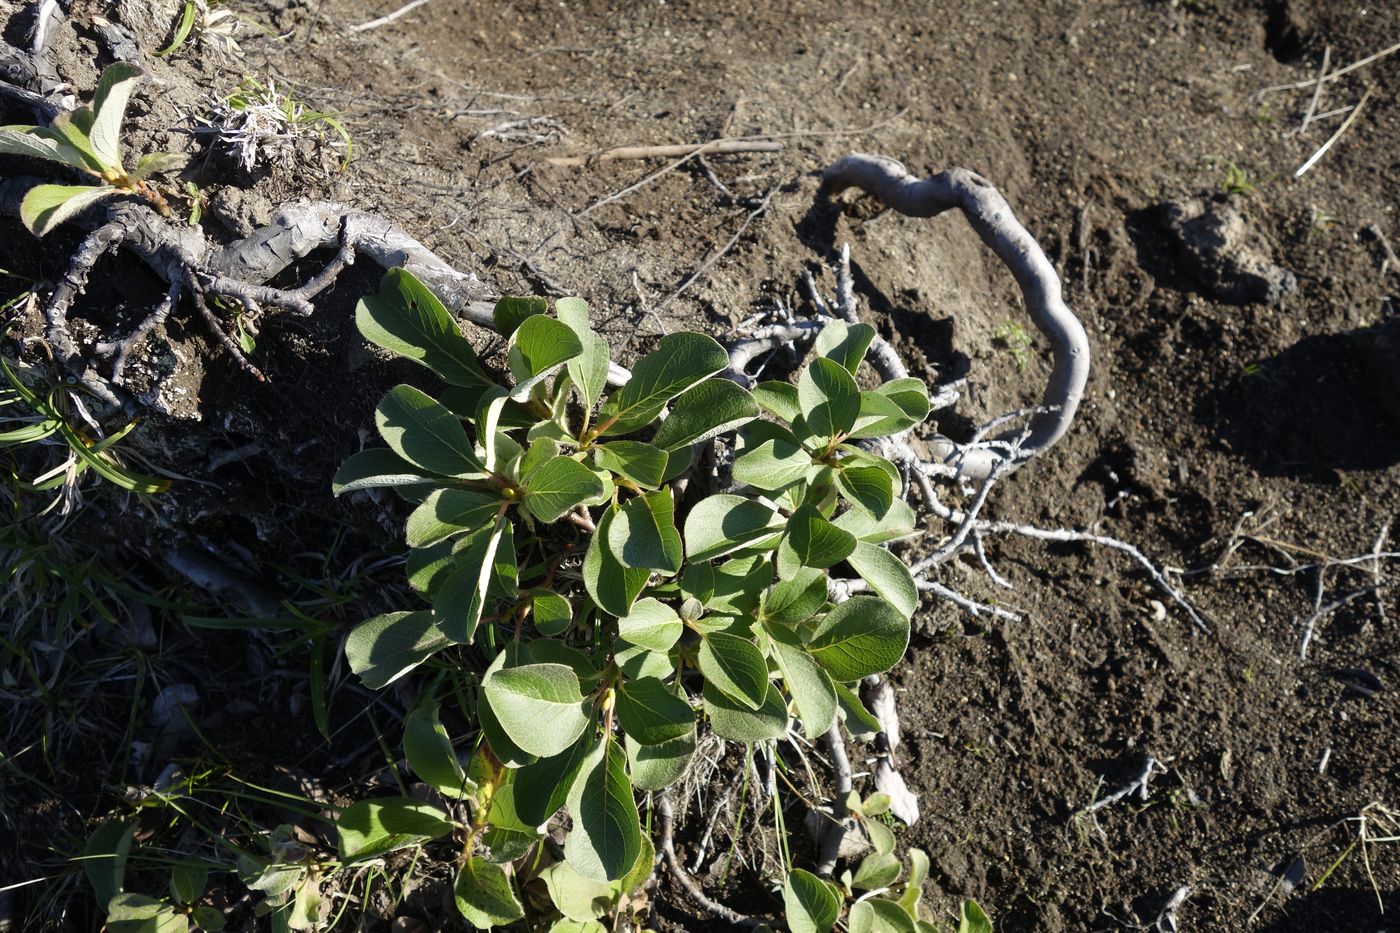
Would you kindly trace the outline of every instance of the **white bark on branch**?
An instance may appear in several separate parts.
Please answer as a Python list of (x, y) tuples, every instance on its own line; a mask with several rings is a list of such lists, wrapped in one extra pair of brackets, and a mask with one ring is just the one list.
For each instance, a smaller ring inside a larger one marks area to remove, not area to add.
[[(1017, 461), (1022, 463), (1049, 448), (1067, 432), (1082, 399), (1089, 371), (1090, 355), (1086, 331), (1063, 301), (1060, 280), (1048, 258), (1017, 218), (1003, 196), (985, 178), (960, 167), (921, 180), (913, 178), (900, 162), (885, 157), (853, 154), (839, 160), (823, 172), (822, 190), (831, 196), (853, 186), (871, 194), (899, 213), (916, 217), (932, 217), (954, 207), (960, 209), (980, 238), (1008, 267), (1020, 287), (1033, 322), (1051, 344), (1054, 361), (1041, 412), (1032, 419), (1029, 434), (1020, 445)], [(961, 477), (974, 482), (986, 478), (1003, 458), (995, 449), (963, 447), (946, 438), (935, 439), (936, 458), (956, 462)], [(1015, 441), (1019, 431), (997, 440)]]

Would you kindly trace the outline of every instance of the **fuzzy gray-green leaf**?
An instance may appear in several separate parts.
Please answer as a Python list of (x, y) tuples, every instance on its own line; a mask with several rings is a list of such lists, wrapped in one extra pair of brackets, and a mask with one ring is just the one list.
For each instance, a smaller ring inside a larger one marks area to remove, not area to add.
[(431, 369), (451, 384), (469, 389), (484, 388), (493, 382), (481, 367), (472, 346), (460, 332), (453, 318), (433, 293), (406, 269), (394, 268), (385, 275), (376, 294), (365, 296), (356, 305), (356, 323), (362, 335), (372, 343)]
[(574, 671), (562, 664), (548, 663), (501, 669), (489, 674), (483, 681), (485, 695), (500, 725), (513, 742), (526, 752), (542, 757), (558, 755), (574, 743), (592, 721), (588, 705), (582, 695), (578, 678)]

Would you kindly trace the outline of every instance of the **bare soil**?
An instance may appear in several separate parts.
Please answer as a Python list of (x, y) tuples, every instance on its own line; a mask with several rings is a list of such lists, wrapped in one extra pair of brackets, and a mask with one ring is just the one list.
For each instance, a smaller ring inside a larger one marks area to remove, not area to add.
[[(355, 141), (347, 170), (332, 155), (251, 179), (212, 155), (193, 178), (223, 196), (213, 210), (232, 230), (292, 196), (330, 196), (394, 218), (450, 261), (508, 293), (564, 291), (590, 300), (624, 362), (670, 329), (698, 329), (731, 340), (737, 324), (780, 303), (810, 313), (801, 278), (809, 270), (828, 291), (839, 246), (850, 243), (864, 313), (930, 383), (966, 374), (969, 392), (940, 428), (953, 434), (1039, 397), (1049, 352), (1024, 318), (1014, 284), (959, 218), (903, 219), (864, 202), (817, 203), (818, 171), (850, 150), (894, 155), (918, 175), (966, 165), (996, 183), (1057, 265), (1092, 343), (1095, 371), (1076, 428), (1056, 448), (999, 486), (987, 508), (992, 517), (1121, 537), (1164, 566), (1211, 623), (1204, 635), (1121, 553), (1008, 538), (988, 540), (988, 560), (1015, 589), (1000, 589), (975, 560), (945, 568), (940, 582), (969, 596), (1026, 612), (1019, 625), (968, 617), (952, 605), (926, 600), (907, 662), (895, 673), (905, 733), (899, 763), (923, 810), (900, 840), (931, 854), (931, 908), (946, 922), (962, 897), (975, 897), (1007, 932), (1149, 928), (1178, 887), (1191, 887), (1175, 918), (1180, 930), (1369, 931), (1390, 928), (1400, 913), (1400, 845), (1379, 842), (1345, 852), (1368, 804), (1400, 807), (1400, 607), (1394, 587), (1370, 590), (1318, 619), (1305, 661), (1299, 652), (1313, 608), (1393, 577), (1393, 559), (1306, 570), (1301, 566), (1366, 556), (1400, 510), (1400, 427), (1394, 277), (1371, 227), (1400, 243), (1400, 54), (1326, 84), (1316, 115), (1369, 99), (1343, 137), (1300, 179), (1293, 174), (1347, 115), (1325, 115), (1298, 133), (1314, 89), (1260, 90), (1313, 79), (1328, 47), (1333, 69), (1400, 42), (1400, 6), (1315, 0), (924, 3), (498, 3), (437, 0), (375, 30), (346, 31), (401, 4), (384, 0), (235, 3), (287, 38), (245, 38), (242, 64), (182, 52), (151, 65), (169, 91), (140, 97), (170, 125), (242, 72), (273, 77), (315, 108), (338, 112)], [(358, 269), (328, 296), (311, 322), (267, 323), (257, 351), (270, 383), (256, 386), (187, 326), (208, 370), (190, 388), (230, 449), (255, 439), (272, 452), (211, 472), (208, 449), (163, 450), (180, 470), (221, 485), (169, 493), (194, 536), (234, 538), (287, 559), (314, 542), (270, 540), (258, 515), (329, 512), (328, 481), (394, 370), (364, 352), (348, 323), (353, 300), (376, 276)], [(1278, 304), (1222, 302), (1187, 265), (1160, 214), (1163, 203), (1193, 198), (1230, 203), (1298, 285)], [(710, 157), (652, 177), (667, 161), (599, 161), (563, 168), (545, 160), (612, 148), (749, 136), (782, 141), (782, 151)], [(72, 238), (37, 254), (18, 225), (5, 224), (0, 266), (53, 281)], [(666, 930), (719, 929), (675, 887), (660, 887), (656, 922)], [(1086, 816), (1083, 808), (1132, 781), (1150, 755), (1165, 765), (1146, 790)], [(717, 889), (746, 910), (777, 914), (781, 900), (748, 883)], [(994, 335), (1012, 321), (1034, 337), (1024, 361)], [(429, 924), (446, 923), (437, 903), (409, 907)], [(1300, 855), (1306, 872), (1296, 888), (1279, 880)], [(938, 543), (936, 527), (906, 551), (911, 560)], [(106, 315), (99, 286), (80, 314)], [(102, 60), (92, 41), (64, 62)], [(1224, 190), (1230, 164), (1246, 173)], [(98, 67), (72, 77), (89, 87)]]

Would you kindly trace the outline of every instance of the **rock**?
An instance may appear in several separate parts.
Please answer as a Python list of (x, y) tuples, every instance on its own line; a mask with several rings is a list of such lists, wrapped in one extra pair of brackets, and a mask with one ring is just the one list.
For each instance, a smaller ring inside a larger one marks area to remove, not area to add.
[(1159, 209), (1163, 224), (1174, 244), (1185, 269), (1210, 296), (1222, 301), (1238, 304), (1260, 302), (1275, 304), (1297, 289), (1295, 274), (1272, 261), (1272, 247), (1262, 234), (1248, 227), (1243, 216), (1229, 204), (1198, 198), (1164, 203)]

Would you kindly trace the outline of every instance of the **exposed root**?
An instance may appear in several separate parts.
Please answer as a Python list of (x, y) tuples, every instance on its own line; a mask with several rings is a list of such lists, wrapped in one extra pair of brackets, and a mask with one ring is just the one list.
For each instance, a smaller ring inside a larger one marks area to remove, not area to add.
[(665, 860), (672, 874), (681, 886), (697, 904), (719, 919), (734, 926), (749, 928), (756, 927), (762, 922), (758, 919), (741, 913), (708, 897), (695, 880), (686, 870), (676, 854), (674, 846), (674, 815), (669, 792), (664, 791), (657, 797), (657, 830)]
[(835, 869), (842, 843), (850, 826), (845, 799), (852, 789), (852, 771), (840, 725), (838, 721), (826, 732), (825, 739), (832, 762), (836, 786), (831, 804), (833, 821), (822, 840), (820, 854), (816, 870), (822, 877), (830, 877)]
[[(1021, 289), (1031, 319), (1050, 342), (1055, 361), (1044, 396), (1044, 412), (1033, 417), (1027, 439), (1020, 447), (1018, 462), (1029, 460), (1058, 441), (1067, 432), (1082, 399), (1089, 369), (1089, 346), (1083, 327), (1063, 302), (1060, 282), (1054, 268), (1029, 232), (1019, 223), (1006, 200), (987, 180), (965, 169), (953, 169), (918, 181), (897, 161), (882, 157), (854, 154), (837, 161), (823, 173), (823, 190), (832, 196), (849, 187), (860, 187), (903, 215), (929, 218), (954, 207), (960, 209), (976, 232), (1011, 271)], [(936, 438), (935, 459), (946, 462), (958, 457), (960, 475), (974, 483), (992, 472), (1002, 457), (989, 448), (964, 449), (947, 438)], [(1013, 441), (1019, 432), (1000, 440)]]

